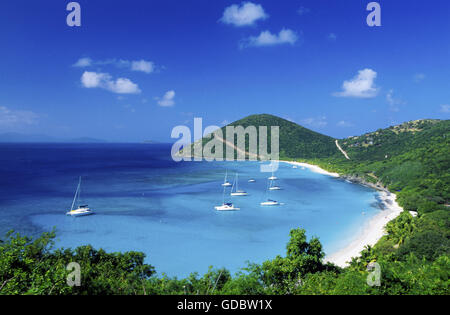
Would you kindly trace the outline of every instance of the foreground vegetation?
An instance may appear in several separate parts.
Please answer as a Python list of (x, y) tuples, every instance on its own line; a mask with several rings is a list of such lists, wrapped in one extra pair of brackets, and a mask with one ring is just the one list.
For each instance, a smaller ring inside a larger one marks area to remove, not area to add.
[[(108, 253), (85, 246), (74, 249), (61, 250), (52, 248), (54, 233), (46, 233), (34, 240), (18, 235), (10, 234), (0, 246), (0, 294), (43, 294), (47, 295), (82, 294), (96, 295), (101, 294), (270, 294), (448, 294), (448, 280), (450, 261), (442, 248), (421, 248), (406, 252), (391, 252), (387, 255), (378, 255), (380, 249), (367, 248), (361, 259), (353, 261), (350, 267), (344, 269), (323, 262), (324, 253), (319, 239), (313, 238), (307, 241), (304, 230), (298, 229), (291, 231), (285, 257), (279, 256), (260, 265), (250, 264), (240, 272), (233, 276), (225, 269), (211, 269), (201, 277), (195, 273), (184, 279), (157, 277), (152, 266), (144, 263), (145, 255), (137, 252), (117, 253)], [(381, 266), (381, 286), (368, 286), (367, 281), (368, 273), (366, 269), (367, 263), (376, 259)], [(65, 267), (71, 262), (78, 262), (81, 267), (81, 285), (71, 287), (66, 283), (69, 272)], [(391, 228), (398, 227), (405, 217), (391, 224)], [(420, 220), (421, 224), (427, 225), (427, 220)]]
[[(0, 244), (0, 294), (395, 294), (449, 294), (450, 255), (450, 220), (449, 216), (450, 184), (450, 121), (438, 121), (430, 120), (411, 122), (361, 136), (340, 140), (341, 147), (349, 153), (349, 161), (334, 147), (334, 139), (311, 132), (304, 128), (271, 115), (256, 115), (239, 122), (243, 124), (276, 125), (286, 126), (280, 129), (280, 146), (282, 158), (310, 162), (329, 170), (344, 174), (353, 180), (383, 187), (397, 194), (399, 203), (406, 211), (386, 226), (387, 234), (373, 247), (368, 247), (346, 268), (340, 268), (324, 261), (322, 246), (317, 238), (307, 239), (305, 231), (300, 229), (292, 230), (285, 255), (276, 257), (261, 264), (249, 264), (234, 276), (226, 269), (211, 269), (203, 277), (195, 273), (184, 279), (157, 276), (154, 268), (144, 262), (145, 255), (137, 252), (119, 253), (108, 253), (85, 246), (74, 249), (53, 249), (54, 233), (46, 233), (36, 240), (10, 233)], [(71, 262), (78, 262), (81, 266), (81, 287), (71, 287), (66, 284), (67, 271), (66, 266)], [(368, 266), (375, 261), (381, 266), (380, 286), (367, 285)], [(313, 153), (316, 143), (322, 143), (324, 152)], [(294, 148), (299, 144), (308, 153), (303, 155)], [(294, 136), (305, 137), (300, 141), (296, 139), (292, 140)], [(412, 217), (410, 211), (418, 215)]]

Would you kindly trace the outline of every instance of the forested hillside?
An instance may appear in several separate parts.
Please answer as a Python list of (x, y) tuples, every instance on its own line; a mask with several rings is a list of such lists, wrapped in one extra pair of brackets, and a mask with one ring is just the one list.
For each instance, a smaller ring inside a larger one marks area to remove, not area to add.
[[(251, 126), (255, 126), (259, 137), (259, 127), (267, 127), (267, 138), (268, 152), (271, 152), (271, 126), (279, 126), (279, 149), (281, 158), (294, 158), (298, 157), (305, 158), (314, 158), (329, 157), (337, 154), (338, 152), (333, 138), (313, 131), (303, 127), (293, 122), (268, 114), (261, 114), (259, 115), (252, 115), (232, 123), (222, 128), (223, 139), (237, 146), (237, 135), (232, 140), (226, 137), (226, 130), (227, 126), (241, 126), (244, 128)], [(210, 141), (211, 137), (205, 137), (202, 141), (203, 145)], [(245, 149), (248, 153), (249, 138), (247, 134), (246, 139), (246, 147)], [(223, 146), (224, 158), (226, 155), (226, 145)], [(193, 145), (192, 150), (193, 153)]]
[(419, 211), (420, 215), (436, 210), (446, 210), (450, 199), (450, 121), (423, 120), (411, 122), (381, 130), (361, 136), (348, 138), (340, 141), (342, 147), (348, 154), (351, 160), (345, 160), (338, 158), (327, 158), (317, 159), (312, 162), (331, 170), (336, 171), (342, 174), (351, 175), (368, 182), (379, 183), (398, 195), (399, 202), (407, 210)]

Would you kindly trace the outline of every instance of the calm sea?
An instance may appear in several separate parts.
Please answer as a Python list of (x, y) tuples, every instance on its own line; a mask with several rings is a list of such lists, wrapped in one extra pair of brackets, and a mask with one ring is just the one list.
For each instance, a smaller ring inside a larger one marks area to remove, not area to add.
[[(284, 254), (290, 228), (305, 228), (309, 237), (318, 235), (327, 254), (344, 247), (360, 230), (365, 222), (381, 210), (377, 206), (377, 193), (367, 188), (304, 169), (281, 164), (277, 175), (282, 190), (270, 193), (269, 197), (285, 204), (277, 207), (261, 207), (260, 202), (267, 198), (267, 179), (271, 174), (260, 172), (260, 162), (189, 162), (175, 163), (170, 158), (170, 145), (140, 144), (0, 144), (0, 236), (11, 230), (34, 236), (57, 227), (57, 247), (74, 247), (87, 244), (110, 251), (143, 251), (147, 256), (146, 261), (155, 266), (159, 274), (183, 277), (194, 271), (204, 274), (210, 266), (225, 267), (234, 272), (245, 266), (247, 261), (258, 263)], [(223, 197), (222, 185), (226, 171), (231, 182), (235, 173), (239, 173), (239, 187), (250, 194), (245, 197), (231, 197), (227, 194), (226, 201), (232, 201), (242, 210), (237, 212), (216, 212), (213, 207), (222, 203)], [(96, 215), (73, 219), (64, 215), (70, 208), (79, 177), (82, 176), (81, 200), (95, 210)], [(255, 183), (247, 182), (254, 177)]]

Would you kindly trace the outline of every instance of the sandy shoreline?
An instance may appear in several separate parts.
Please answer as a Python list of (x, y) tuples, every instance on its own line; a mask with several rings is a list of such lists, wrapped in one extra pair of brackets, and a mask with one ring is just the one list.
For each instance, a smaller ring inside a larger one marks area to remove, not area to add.
[(366, 245), (374, 246), (380, 238), (386, 234), (384, 227), (385, 227), (388, 222), (396, 218), (403, 210), (397, 203), (395, 194), (384, 192), (380, 192), (380, 197), (385, 206), (385, 210), (383, 210), (368, 221), (365, 225), (362, 232), (348, 245), (342, 249), (325, 257), (325, 261), (331, 262), (339, 266), (343, 267), (347, 266), (352, 257), (358, 257)]
[[(358, 234), (352, 242), (340, 250), (325, 257), (325, 261), (330, 262), (342, 267), (347, 266), (352, 257), (358, 257), (366, 245), (374, 246), (385, 233), (384, 228), (388, 222), (396, 218), (403, 210), (396, 201), (396, 195), (385, 191), (380, 191), (380, 198), (384, 205), (385, 210), (382, 210), (367, 222), (359, 235)], [(335, 177), (339, 177), (339, 174), (335, 173), (331, 173), (324, 170), (317, 166), (304, 163), (285, 161), (280, 161), (307, 168), (314, 172)]]
[(318, 166), (310, 164), (300, 162), (288, 161), (279, 161), (282, 162), (289, 163), (289, 164), (307, 168), (316, 173), (318, 173), (331, 176), (334, 177), (340, 177), (338, 173), (332, 173), (327, 171), (323, 169)]

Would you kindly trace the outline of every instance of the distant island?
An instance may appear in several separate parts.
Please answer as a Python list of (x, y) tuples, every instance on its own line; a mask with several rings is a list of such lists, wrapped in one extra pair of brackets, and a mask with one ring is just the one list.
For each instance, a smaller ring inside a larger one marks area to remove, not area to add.
[(71, 138), (68, 139), (64, 138), (58, 138), (45, 135), (41, 135), (37, 134), (33, 135), (28, 134), (14, 133), (6, 133), (0, 134), (0, 143), (106, 143), (109, 141), (89, 137)]

